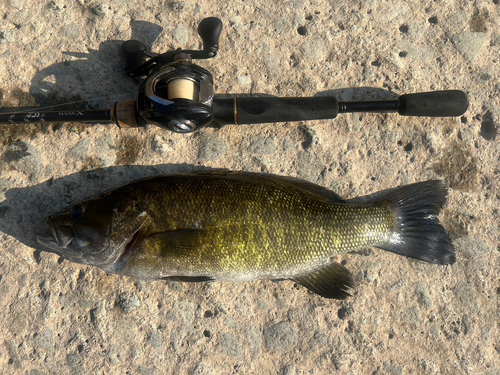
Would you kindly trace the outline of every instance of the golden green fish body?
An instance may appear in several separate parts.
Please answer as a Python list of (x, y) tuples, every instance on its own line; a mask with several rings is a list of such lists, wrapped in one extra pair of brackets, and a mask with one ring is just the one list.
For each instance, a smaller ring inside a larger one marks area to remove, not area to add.
[(352, 283), (349, 271), (331, 259), (333, 255), (371, 246), (430, 262), (444, 264), (454, 263), (455, 258), (451, 242), (436, 218), (445, 200), (446, 188), (441, 181), (430, 181), (406, 186), (347, 201), (343, 200), (331, 191), (304, 181), (283, 177), (246, 173), (214, 172), (167, 175), (138, 181), (78, 204), (47, 219), (52, 235), (39, 238), (39, 242), (71, 261), (97, 266), (109, 272), (145, 279), (174, 279), (186, 281), (204, 281), (208, 280), (239, 281), (262, 279), (292, 279), (320, 295), (331, 298), (344, 298)]
[(330, 256), (386, 241), (392, 229), (392, 218), (388, 205), (353, 205), (331, 202), (312, 192), (293, 185), (289, 180), (272, 178), (252, 178), (248, 176), (235, 174), (226, 176), (194, 175), (188, 177), (184, 175), (171, 176), (147, 181), (129, 190), (130, 194), (148, 213), (151, 218), (148, 234), (162, 233), (156, 236), (147, 237), (138, 244), (120, 273), (133, 276), (157, 278), (173, 275), (196, 276), (210, 276), (220, 280), (240, 280), (260, 278), (288, 278), (324, 264)]

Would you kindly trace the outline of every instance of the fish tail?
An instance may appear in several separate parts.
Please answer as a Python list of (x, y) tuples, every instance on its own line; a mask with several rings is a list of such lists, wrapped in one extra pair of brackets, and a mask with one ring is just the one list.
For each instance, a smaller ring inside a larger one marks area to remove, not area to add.
[(446, 231), (436, 218), (446, 201), (447, 191), (446, 183), (439, 180), (433, 180), (413, 184), (379, 192), (368, 196), (353, 199), (349, 202), (362, 204), (387, 202), (393, 215), (394, 228), (388, 242), (376, 245), (376, 247), (401, 255), (436, 264), (453, 264), (456, 259), (453, 244)]

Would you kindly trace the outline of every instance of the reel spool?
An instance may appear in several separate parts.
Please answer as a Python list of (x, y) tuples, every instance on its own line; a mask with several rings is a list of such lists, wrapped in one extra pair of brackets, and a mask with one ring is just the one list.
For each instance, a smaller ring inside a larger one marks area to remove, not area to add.
[(197, 102), (199, 101), (199, 87), (198, 83), (191, 80), (187, 79), (176, 78), (167, 83), (168, 97), (169, 100), (176, 99), (183, 99), (192, 101)]

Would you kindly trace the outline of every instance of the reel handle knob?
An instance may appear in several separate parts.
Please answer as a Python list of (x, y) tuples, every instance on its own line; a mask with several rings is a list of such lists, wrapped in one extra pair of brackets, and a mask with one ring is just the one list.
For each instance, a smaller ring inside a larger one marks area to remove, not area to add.
[(124, 57), (125, 61), (125, 70), (127, 74), (138, 67), (144, 62), (146, 56), (145, 51), (146, 53), (146, 46), (142, 42), (135, 40), (130, 40), (123, 43), (121, 47), (121, 52)]
[(203, 50), (209, 53), (209, 57), (213, 57), (216, 55), (219, 48), (219, 38), (221, 34), (223, 25), (221, 20), (215, 17), (210, 17), (202, 20), (198, 27), (198, 32), (203, 42)]

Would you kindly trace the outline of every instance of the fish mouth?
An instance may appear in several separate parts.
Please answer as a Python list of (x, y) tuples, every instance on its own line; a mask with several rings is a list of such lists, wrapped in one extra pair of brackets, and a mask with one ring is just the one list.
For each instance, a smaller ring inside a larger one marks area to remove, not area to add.
[(66, 225), (56, 225), (50, 217), (46, 219), (46, 223), (50, 230), (51, 235), (37, 237), (40, 243), (51, 248), (55, 247), (58, 249), (65, 249), (73, 240), (74, 234), (70, 226)]
[(37, 238), (38, 243), (50, 249), (54, 253), (72, 261), (81, 262), (82, 258), (81, 253), (70, 249), (69, 246), (73, 240), (74, 234), (70, 226), (66, 225), (55, 225), (50, 218), (46, 218), (46, 223), (50, 230), (51, 234), (47, 235), (38, 235)]
[(59, 244), (52, 235), (38, 235), (36, 238), (38, 243), (55, 251), (57, 251), (61, 248)]

